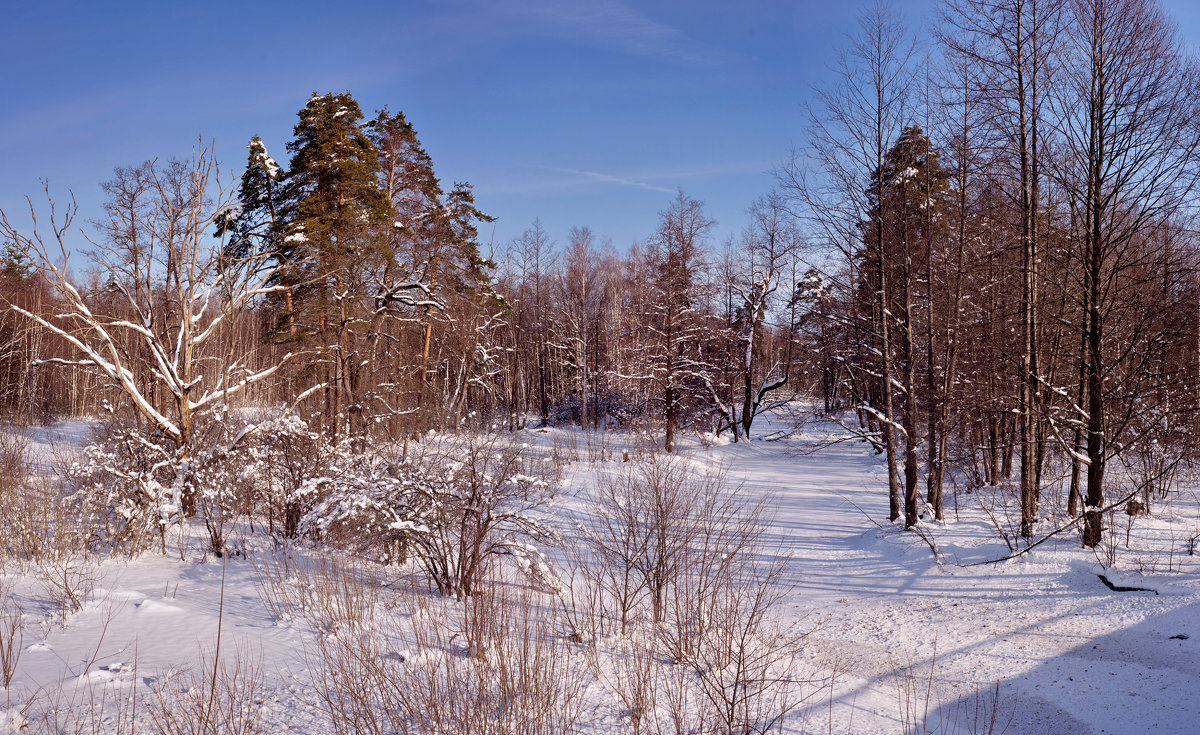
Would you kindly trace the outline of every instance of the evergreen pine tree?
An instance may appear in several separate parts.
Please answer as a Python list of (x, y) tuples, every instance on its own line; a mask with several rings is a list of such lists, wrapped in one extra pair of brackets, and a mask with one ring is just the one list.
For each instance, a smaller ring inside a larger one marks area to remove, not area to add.
[[(938, 154), (925, 133), (918, 126), (908, 126), (886, 154), (881, 168), (874, 173), (867, 195), (869, 206), (868, 221), (863, 224), (864, 241), (863, 260), (859, 269), (862, 304), (875, 321), (888, 319), (887, 330), (896, 336), (885, 348), (895, 350), (894, 363), (899, 369), (886, 386), (881, 379), (874, 406), (885, 417), (886, 392), (899, 389), (899, 421), (904, 444), (904, 511), (906, 528), (918, 523), (918, 422), (921, 413), (929, 408), (921, 403), (931, 397), (920, 393), (916, 375), (920, 362), (916, 301), (922, 284), (928, 295), (930, 248), (938, 237), (931, 229), (944, 226), (944, 219), (935, 213), (943, 206), (950, 176), (941, 168)], [(876, 293), (889, 293), (887, 310), (878, 310)], [(876, 332), (884, 332), (881, 323)], [(880, 357), (885, 346), (879, 345)]]
[[(259, 136), (254, 135), (247, 146), (249, 152), (246, 168), (241, 177), (237, 201), (217, 216), (215, 236), (229, 238), (225, 247), (227, 255), (240, 259), (256, 254), (274, 253), (278, 256), (284, 228), (283, 211), (284, 173)], [(278, 293), (269, 294), (268, 299), (277, 318), (271, 334), (294, 340), (297, 336), (291, 288)], [(293, 272), (281, 269), (272, 280), (271, 286), (291, 283)]]
[(379, 183), (379, 157), (375, 145), (360, 123), (363, 116), (358, 104), (349, 93), (313, 95), (300, 113), (293, 140), (286, 145), (292, 156), (285, 182), (277, 253), (286, 267), (283, 276), (292, 293), (292, 310), (288, 316), (290, 333), (314, 346), (316, 357), (311, 366), (321, 371), (325, 384), (325, 412), (327, 424), (336, 431), (354, 431), (361, 425), (364, 410), (358, 399), (362, 360), (358, 350), (365, 335), (360, 332), (368, 320), (370, 278), (390, 256), (385, 233), (393, 220), (391, 204)]
[(293, 154), (286, 179), (285, 211), (286, 231), (279, 250), (285, 262), (296, 264), (297, 310), (304, 314), (303, 322), (310, 333), (324, 333), (351, 316), (349, 300), (360, 284), (359, 273), (387, 255), (380, 246), (380, 231), (391, 222), (391, 207), (378, 182), (379, 156), (371, 139), (359, 124), (363, 116), (358, 104), (349, 93), (313, 95), (300, 113), (293, 140), (286, 147)]
[(5, 240), (3, 246), (0, 250), (0, 273), (10, 282), (24, 283), (30, 279), (34, 271), (33, 263), (28, 254), (14, 240)]

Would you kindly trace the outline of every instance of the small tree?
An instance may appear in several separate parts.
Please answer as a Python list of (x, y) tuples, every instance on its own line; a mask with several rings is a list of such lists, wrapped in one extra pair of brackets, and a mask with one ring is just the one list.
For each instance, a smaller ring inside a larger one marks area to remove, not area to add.
[(461, 599), (478, 591), (488, 563), (500, 556), (511, 557), (525, 576), (550, 588), (558, 585), (538, 546), (558, 542), (558, 532), (542, 519), (539, 509), (554, 499), (557, 468), (547, 459), (531, 456), (524, 447), (497, 433), (484, 431), (466, 431), (456, 436), (422, 442), (411, 465), (402, 468), (404, 474), (403, 493), (392, 497), (403, 497), (405, 506), (417, 511), (395, 521), (421, 526), (409, 536), (431, 580), (440, 593)]
[(738, 369), (742, 391), (742, 402), (740, 422), (743, 434), (748, 438), (755, 417), (778, 404), (766, 402), (768, 394), (788, 384), (788, 366), (787, 362), (763, 365), (765, 358), (763, 344), (769, 324), (768, 319), (775, 295), (784, 278), (786, 264), (800, 249), (800, 237), (783, 195), (776, 191), (757, 200), (750, 208), (751, 222), (743, 237), (742, 258), (731, 288), (737, 293), (740, 301), (736, 326), (739, 334)]

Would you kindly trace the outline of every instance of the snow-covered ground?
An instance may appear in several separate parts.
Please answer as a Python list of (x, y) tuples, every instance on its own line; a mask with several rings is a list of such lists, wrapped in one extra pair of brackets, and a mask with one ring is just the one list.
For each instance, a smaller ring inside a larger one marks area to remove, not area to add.
[[(815, 424), (795, 437), (708, 446), (693, 439), (683, 451), (693, 461), (720, 464), (753, 495), (770, 494), (776, 506), (767, 545), (786, 555), (784, 613), (807, 632), (798, 675), (826, 682), (787, 720), (787, 732), (882, 733), (918, 732), (1101, 733), (1192, 733), (1200, 728), (1200, 557), (1188, 555), (1187, 541), (1199, 532), (1200, 504), (1190, 488), (1132, 524), (1126, 550), (1123, 514), (1115, 560), (1079, 549), (1072, 530), (1021, 556), (996, 564), (966, 565), (1010, 554), (984, 508), (997, 515), (994, 489), (959, 495), (944, 523), (925, 523), (927, 540), (888, 524), (883, 463), (861, 442), (836, 442), (836, 427)], [(83, 611), (63, 614), (39, 570), (9, 562), (4, 577), (23, 612), (24, 632), (16, 678), (0, 696), (0, 732), (19, 723), (27, 702), (40, 712), (56, 701), (60, 710), (102, 709), (95, 717), (113, 732), (131, 718), (132, 694), (148, 699), (170, 677), (202, 671), (221, 633), (222, 651), (261, 664), (265, 685), (256, 702), (268, 732), (327, 732), (311, 684), (321, 674), (309, 632), (299, 623), (279, 619), (260, 597), (261, 572), (277, 552), (245, 530), (250, 559), (204, 556), (199, 532), (188, 554), (147, 554), (133, 561), (105, 560), (80, 571), (87, 596)], [(634, 444), (628, 436), (588, 437), (575, 431), (528, 431), (530, 443), (573, 445), (580, 460), (570, 466), (556, 508), (569, 541), (573, 521), (581, 517), (596, 473), (619, 466), (622, 451)], [(584, 683), (581, 721), (589, 732), (625, 732), (626, 720), (602, 677)], [(61, 443), (77, 443), (87, 436), (86, 421), (51, 427)], [(606, 446), (604, 461), (587, 462), (587, 444)], [(1118, 585), (1153, 589), (1118, 593), (1103, 585), (1099, 572)], [(49, 446), (50, 434), (41, 433), (37, 446)]]

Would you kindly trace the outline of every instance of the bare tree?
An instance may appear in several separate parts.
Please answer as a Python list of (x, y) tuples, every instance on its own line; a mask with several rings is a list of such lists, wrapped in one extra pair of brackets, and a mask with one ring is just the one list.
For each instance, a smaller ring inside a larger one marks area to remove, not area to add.
[(1043, 259), (1039, 243), (1038, 222), (1044, 161), (1041, 149), (1045, 138), (1044, 109), (1052, 64), (1051, 50), (1056, 39), (1062, 0), (951, 0), (946, 5), (940, 38), (951, 54), (975, 68), (973, 97), (987, 106), (990, 123), (997, 130), (1012, 185), (1008, 193), (1019, 214), (1020, 227), (1022, 288), (1020, 304), (1022, 343), (1019, 372), (1019, 408), (1021, 440), (1021, 535), (1029, 537), (1037, 514), (1042, 433), (1041, 416), (1044, 412), (1043, 378), (1039, 355), (1041, 275), (1039, 266)]
[[(129, 235), (94, 244), (106, 279), (106, 288), (117, 297), (111, 309), (97, 307), (69, 276), (70, 232), (77, 209), (73, 201), (60, 213), (50, 199), (49, 229), (43, 230), (31, 201), (32, 232), (17, 231), (6, 215), (0, 212), (0, 231), (30, 254), (38, 273), (55, 293), (54, 314), (40, 314), (14, 304), (9, 307), (67, 341), (76, 351), (75, 359), (50, 358), (44, 362), (83, 367), (99, 374), (124, 397), (130, 409), (169, 443), (174, 474), (167, 501), (186, 514), (194, 512), (195, 499), (191, 481), (195, 463), (219, 448), (198, 446), (204, 423), (223, 420), (232, 399), (275, 373), (290, 355), (267, 366), (256, 365), (254, 352), (231, 352), (227, 333), (260, 297), (279, 288), (269, 284), (274, 271), (268, 264), (269, 253), (257, 252), (235, 257), (210, 237), (214, 221), (230, 204), (229, 195), (219, 182), (217, 165), (209, 148), (198, 147), (187, 164), (170, 164), (164, 173), (151, 161), (122, 182), (152, 192), (145, 206), (129, 207), (123, 225)], [(147, 362), (146, 381), (138, 381), (135, 362), (142, 355)]]
[[(554, 246), (539, 219), (535, 221), (513, 244), (514, 266), (519, 272), (519, 286), (517, 292), (519, 307), (518, 323), (522, 328), (522, 343), (527, 343), (528, 337), (532, 336), (533, 365), (534, 373), (533, 378), (537, 409), (543, 426), (547, 423), (549, 412), (549, 349), (547, 335), (550, 296), (546, 276), (554, 262), (553, 250)], [(529, 351), (530, 344), (515, 344), (514, 348), (519, 353)]]
[[(847, 294), (854, 288), (856, 267), (862, 248), (862, 224), (868, 220), (868, 191), (873, 185), (882, 190), (883, 160), (904, 125), (911, 94), (911, 75), (915, 44), (896, 10), (879, 1), (859, 16), (859, 30), (834, 65), (835, 80), (827, 87), (816, 90), (820, 106), (810, 111), (810, 138), (807, 152), (797, 155), (778, 173), (783, 190), (789, 194), (804, 220), (813, 225), (830, 246), (838, 249), (847, 262), (847, 272), (840, 285)], [(873, 310), (854, 324), (865, 336), (856, 362), (865, 366), (871, 353), (879, 356), (873, 396), (857, 390), (858, 405), (881, 435), (888, 466), (889, 516), (893, 521), (900, 516), (900, 493), (897, 434), (900, 429), (895, 412), (892, 331), (888, 316), (891, 287), (885, 276), (875, 286)], [(881, 262), (875, 265), (881, 275), (886, 271)]]
[(740, 299), (736, 322), (740, 343), (738, 353), (742, 400), (740, 423), (744, 435), (748, 437), (755, 417), (774, 405), (763, 403), (769, 394), (788, 383), (788, 364), (773, 363), (764, 368), (760, 363), (764, 360), (763, 342), (775, 296), (785, 276), (785, 270), (800, 247), (800, 237), (783, 195), (776, 190), (754, 202), (749, 211), (752, 220), (743, 238), (739, 262), (734, 263), (734, 280), (731, 286)]
[[(599, 368), (590, 368), (599, 339), (597, 326), (600, 315), (603, 290), (601, 282), (602, 275), (597, 265), (597, 251), (591, 231), (586, 227), (573, 227), (569, 234), (569, 242), (563, 254), (558, 280), (558, 300), (561, 311), (560, 351), (566, 359), (568, 369), (574, 378), (573, 392), (578, 396), (578, 418), (580, 425), (586, 427), (590, 419), (594, 426), (598, 420), (594, 381)], [(589, 410), (589, 392), (593, 399)]]
[[(944, 209), (947, 217), (947, 236), (943, 243), (928, 242), (927, 282), (928, 314), (926, 321), (926, 388), (928, 393), (927, 428), (927, 501), (938, 521), (943, 519), (943, 491), (951, 427), (957, 413), (961, 340), (959, 336), (963, 318), (968, 250), (970, 242), (979, 238), (973, 205), (982, 154), (980, 115), (982, 104), (976, 96), (971, 80), (972, 66), (962, 56), (952, 56), (944, 68), (937, 115), (949, 160), (945, 169), (950, 181)], [(933, 226), (927, 226), (925, 231), (933, 233)]]
[[(1179, 250), (1169, 221), (1190, 200), (1198, 175), (1196, 155), (1200, 137), (1196, 122), (1197, 68), (1183, 55), (1175, 30), (1157, 3), (1146, 0), (1071, 0), (1069, 10), (1074, 45), (1059, 102), (1066, 159), (1061, 177), (1083, 240), (1084, 277), (1081, 304), (1084, 315), (1085, 352), (1082, 356), (1085, 395), (1087, 481), (1083, 545), (1093, 548), (1100, 540), (1106, 464), (1120, 449), (1122, 432), (1131, 425), (1132, 414), (1115, 410), (1121, 392), (1133, 391), (1121, 404), (1142, 404), (1135, 414), (1146, 416), (1146, 399), (1155, 395), (1148, 385), (1160, 340), (1145, 330), (1166, 326), (1171, 293), (1179, 290), (1171, 281), (1182, 277), (1179, 264), (1151, 266), (1163, 254)], [(1148, 281), (1163, 283), (1165, 295), (1140, 313), (1127, 313), (1130, 286)], [(1165, 417), (1159, 406), (1152, 407), (1160, 418)], [(1118, 334), (1131, 328), (1139, 334)]]

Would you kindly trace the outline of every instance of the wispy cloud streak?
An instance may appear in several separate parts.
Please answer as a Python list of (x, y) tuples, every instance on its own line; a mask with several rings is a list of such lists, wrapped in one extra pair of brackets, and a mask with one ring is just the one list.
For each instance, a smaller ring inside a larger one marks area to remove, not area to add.
[(658, 186), (644, 182), (603, 173), (583, 170), (563, 168), (549, 168), (551, 170), (583, 177), (596, 181), (643, 189), (651, 191), (667, 193), (675, 193), (675, 189)]
[(522, 22), (527, 30), (566, 40), (578, 41), (636, 56), (665, 59), (686, 64), (713, 64), (725, 60), (726, 55), (692, 40), (677, 28), (651, 19), (619, 0), (595, 0), (585, 3), (572, 0), (502, 0), (491, 5), (492, 11)]

